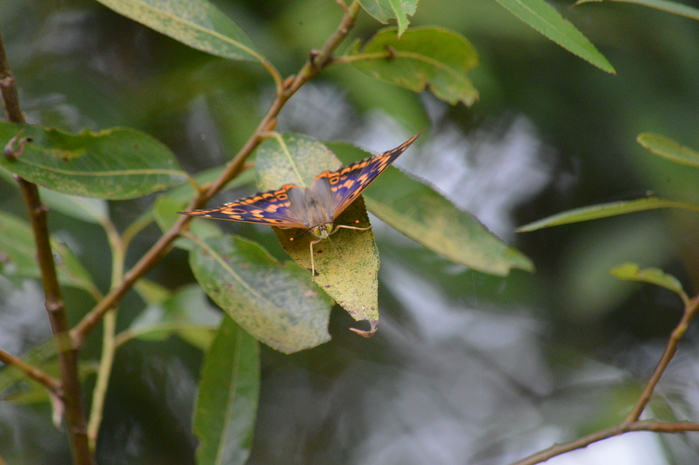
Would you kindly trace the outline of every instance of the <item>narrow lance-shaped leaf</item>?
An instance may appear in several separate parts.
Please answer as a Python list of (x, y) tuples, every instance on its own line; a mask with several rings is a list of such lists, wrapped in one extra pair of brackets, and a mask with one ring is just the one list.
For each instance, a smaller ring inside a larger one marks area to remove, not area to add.
[(673, 276), (668, 274), (657, 268), (649, 268), (641, 269), (636, 263), (625, 263), (610, 270), (612, 275), (621, 280), (646, 282), (666, 288), (680, 295), (684, 302), (688, 302), (689, 299), (683, 290), (682, 284)]
[[(631, 3), (652, 8), (682, 16), (699, 21), (699, 9), (680, 3), (663, 0), (606, 0), (611, 1), (627, 3)], [(603, 0), (578, 0), (575, 5), (586, 3), (601, 3)]]
[(637, 142), (652, 153), (680, 164), (687, 165), (699, 168), (699, 152), (692, 149), (664, 136), (650, 133), (642, 133), (637, 137)]
[(569, 22), (563, 18), (555, 9), (544, 0), (495, 0), (521, 20), (550, 39), (569, 51), (596, 66), (604, 71), (615, 74), (615, 70), (609, 62), (583, 34)]
[(396, 19), (398, 26), (398, 36), (400, 37), (405, 31), (410, 23), (408, 15), (412, 16), (416, 10), (418, 0), (358, 0), (363, 9), (381, 23), (385, 24), (391, 19)]
[[(469, 214), (460, 210), (452, 203), (431, 187), (407, 175), (396, 168), (390, 166), (363, 194), (369, 211), (394, 228), (429, 249), (453, 261), (482, 272), (498, 275), (507, 275), (512, 267), (532, 271), (534, 265), (528, 258), (516, 249), (509, 246), (488, 230), (475, 218)], [(330, 143), (329, 147), (346, 164), (371, 155), (349, 144), (339, 143)]]
[(517, 232), (528, 232), (549, 227), (603, 218), (641, 211), (663, 208), (676, 208), (699, 212), (699, 206), (660, 199), (655, 197), (650, 197), (641, 199), (629, 201), (616, 202), (591, 206), (571, 210), (548, 217), (523, 226), (516, 229)]
[(118, 128), (96, 132), (86, 130), (76, 135), (37, 126), (6, 123), (0, 123), (0, 144), (4, 145), (20, 133), (20, 138), (31, 137), (32, 141), (25, 144), (22, 153), (16, 158), (0, 157), (0, 166), (40, 186), (66, 194), (115, 200), (136, 198), (186, 182), (186, 174), (182, 171), (170, 150), (157, 140), (141, 132), (125, 128)]
[(316, 346), (330, 339), (327, 328), (331, 305), (329, 299), (311, 282), (310, 273), (289, 262), (285, 264), (279, 263), (257, 244), (237, 236), (202, 239), (193, 238), (197, 246), (190, 252), (190, 264), (197, 280), (208, 295), (241, 326), (255, 338), (284, 353), (291, 353)]
[(204, 361), (196, 404), (193, 425), (194, 433), (200, 441), (196, 456), (198, 465), (244, 465), (251, 451), (259, 394), (260, 362), (258, 343), (229, 317), (224, 317), (223, 321)]
[(207, 0), (97, 0), (120, 14), (162, 33), (191, 47), (214, 55), (236, 60), (261, 61), (262, 58), (251, 38), (233, 21)]
[[(313, 280), (356, 320), (368, 320), (374, 330), (379, 319), (378, 308), (378, 255), (372, 231), (341, 230), (314, 246), (316, 269), (319, 273)], [(301, 187), (310, 187), (315, 177), (325, 170), (335, 170), (341, 167), (341, 163), (322, 143), (308, 136), (297, 134), (283, 134), (265, 141), (257, 150), (256, 166), (259, 178), (258, 187), (263, 191), (277, 188), (286, 183), (296, 184)], [(310, 274), (310, 255), (309, 242), (314, 239), (310, 233), (303, 234), (303, 230), (293, 229), (274, 229), (282, 245), (292, 258)], [(360, 198), (347, 208), (334, 223), (363, 227), (369, 227), (368, 217)]]
[(355, 68), (380, 80), (417, 92), (428, 89), (437, 97), (453, 105), (460, 101), (469, 106), (478, 100), (478, 92), (466, 74), (478, 65), (479, 58), (473, 46), (461, 35), (453, 31), (436, 27), (419, 27), (408, 30), (399, 39), (395, 28), (387, 28), (380, 31), (361, 48), (359, 41), (354, 44), (346, 58)]

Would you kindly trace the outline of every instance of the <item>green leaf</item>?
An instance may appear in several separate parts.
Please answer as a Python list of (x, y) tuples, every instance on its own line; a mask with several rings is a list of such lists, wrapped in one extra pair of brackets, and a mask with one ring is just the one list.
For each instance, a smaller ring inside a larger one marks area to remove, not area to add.
[[(28, 222), (14, 216), (0, 212), (0, 273), (10, 279), (41, 278), (41, 273), (36, 260), (36, 252), (33, 233), (31, 227)], [(61, 284), (83, 289), (95, 298), (99, 298), (100, 292), (93, 282), (89, 274), (82, 266), (77, 258), (68, 247), (60, 243), (53, 236), (50, 243), (53, 250), (59, 280)]]
[(660, 199), (655, 197), (649, 197), (641, 199), (603, 204), (580, 208), (571, 210), (539, 220), (516, 229), (517, 232), (528, 232), (549, 227), (603, 218), (641, 211), (663, 208), (676, 208), (699, 212), (699, 206)]
[(260, 379), (260, 359), (258, 343), (230, 318), (224, 318), (212, 345), (204, 360), (193, 422), (193, 432), (201, 442), (196, 453), (197, 465), (245, 465), (252, 446), (259, 397)]
[(673, 276), (664, 272), (657, 268), (646, 268), (641, 270), (637, 264), (633, 263), (625, 263), (610, 270), (611, 274), (620, 280), (645, 282), (657, 285), (668, 289), (680, 295), (685, 302), (688, 300), (681, 283)]
[(331, 304), (325, 295), (311, 282), (310, 273), (289, 262), (282, 265), (257, 244), (237, 236), (209, 238), (205, 241), (195, 238), (196, 246), (190, 253), (190, 264), (197, 280), (208, 295), (241, 326), (255, 338), (284, 353), (292, 353), (324, 343), (330, 339), (327, 328)]
[(417, 0), (358, 0), (363, 9), (381, 23), (386, 24), (389, 19), (396, 19), (398, 26), (398, 36), (400, 37), (405, 31), (410, 23), (407, 16), (413, 16), (417, 7)]
[(692, 166), (699, 169), (699, 152), (696, 151), (662, 135), (647, 133), (642, 133), (637, 138), (637, 142), (652, 153), (680, 164)]
[(478, 92), (466, 74), (478, 65), (479, 57), (472, 45), (461, 35), (453, 31), (436, 27), (420, 27), (408, 30), (399, 38), (394, 27), (380, 30), (360, 51), (360, 43), (356, 42), (345, 58), (357, 69), (378, 79), (417, 92), (428, 89), (437, 97), (453, 105), (460, 101), (469, 106), (478, 100)]
[(235, 60), (262, 61), (263, 59), (251, 38), (232, 20), (206, 0), (98, 0), (99, 2), (120, 14), (162, 33), (195, 49), (218, 56)]
[(78, 196), (68, 195), (42, 188), (40, 188), (40, 195), (42, 200), (49, 208), (71, 217), (87, 222), (99, 224), (103, 224), (108, 219), (109, 213), (108, 205), (105, 200)]
[[(690, 6), (679, 3), (662, 0), (607, 0), (616, 2), (631, 3), (649, 7), (668, 12), (678, 15), (687, 17), (691, 19), (699, 20), (699, 10)], [(575, 5), (584, 4), (582, 3), (602, 2), (602, 0), (578, 0)]]
[[(43, 203), (47, 205), (50, 209), (58, 211), (65, 215), (87, 222), (98, 224), (102, 224), (108, 217), (109, 213), (108, 204), (104, 200), (64, 194), (39, 187), (40, 196)], [(17, 183), (14, 178), (12, 173), (0, 168), (0, 178), (5, 180), (14, 187), (17, 187)]]
[[(318, 275), (312, 279), (356, 320), (368, 320), (374, 330), (379, 319), (378, 306), (378, 253), (371, 230), (363, 231), (342, 229), (314, 246), (315, 265)], [(326, 170), (334, 170), (341, 167), (341, 162), (320, 142), (310, 137), (298, 134), (284, 134), (268, 139), (258, 147), (256, 163), (259, 178), (258, 187), (263, 191), (277, 188), (284, 184), (290, 183), (303, 187), (311, 187), (314, 177)], [(303, 234), (302, 230), (273, 228), (283, 247), (310, 277), (311, 264), (309, 242), (314, 239), (311, 234)], [(343, 212), (337, 220), (337, 224), (351, 224), (358, 227), (369, 227), (366, 211), (361, 201), (357, 201)]]
[(186, 182), (186, 174), (182, 171), (170, 150), (165, 145), (145, 134), (128, 128), (118, 128), (97, 132), (86, 130), (76, 135), (37, 126), (6, 123), (0, 123), (0, 144), (5, 145), (22, 130), (20, 137), (31, 137), (33, 142), (28, 142), (19, 158), (0, 157), (0, 166), (40, 186), (66, 194), (115, 200), (136, 198)]
[(596, 66), (604, 71), (615, 74), (614, 68), (607, 60), (583, 34), (569, 22), (561, 17), (559, 13), (544, 0), (495, 0), (521, 20), (548, 38), (574, 54)]
[(122, 344), (131, 339), (154, 340), (164, 340), (173, 334), (179, 335), (183, 340), (200, 349), (207, 350), (211, 342), (214, 331), (220, 323), (222, 315), (217, 309), (209, 304), (203, 291), (200, 286), (193, 284), (180, 289), (165, 300), (151, 304), (132, 322), (128, 330), (118, 335), (118, 344)]
[[(400, 232), (433, 251), (455, 262), (480, 271), (496, 275), (507, 275), (512, 267), (532, 271), (534, 266), (529, 259), (515, 248), (509, 246), (488, 230), (473, 216), (460, 210), (433, 188), (407, 175), (394, 167), (389, 167), (378, 179), (367, 188), (363, 195), (369, 211)], [(327, 145), (345, 165), (372, 155), (349, 144), (341, 143), (331, 143)]]

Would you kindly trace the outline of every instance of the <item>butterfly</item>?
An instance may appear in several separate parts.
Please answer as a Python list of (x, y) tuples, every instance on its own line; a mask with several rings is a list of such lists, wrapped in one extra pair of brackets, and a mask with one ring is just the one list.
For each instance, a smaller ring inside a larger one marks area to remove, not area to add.
[(369, 185), (419, 137), (420, 132), (399, 146), (384, 153), (349, 164), (335, 171), (324, 171), (315, 177), (310, 188), (302, 188), (294, 184), (286, 184), (275, 190), (260, 193), (210, 209), (194, 210), (180, 213), (188, 215), (216, 219), (250, 223), (265, 224), (283, 229), (298, 228), (311, 233), (316, 239), (310, 242), (311, 274), (316, 277), (313, 246), (341, 229), (367, 230), (372, 227), (363, 228), (346, 225), (337, 225), (333, 222), (350, 204), (356, 200)]

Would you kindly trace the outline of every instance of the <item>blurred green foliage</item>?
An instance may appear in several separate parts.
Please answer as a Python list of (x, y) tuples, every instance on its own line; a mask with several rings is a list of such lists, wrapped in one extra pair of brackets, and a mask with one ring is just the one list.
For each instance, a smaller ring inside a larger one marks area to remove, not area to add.
[[(495, 183), (515, 157), (531, 148), (507, 144), (508, 131), (521, 116), (531, 123), (529, 138), (548, 182), (526, 195), (491, 188), (485, 200), (510, 193), (499, 213), (513, 227), (499, 232), (534, 261), (536, 274), (514, 271), (504, 279), (465, 269), (375, 224), (382, 261), (380, 304), (383, 321), (375, 337), (367, 341), (347, 331), (352, 319), (336, 308), (330, 319), (331, 342), (289, 357), (262, 346), (260, 402), (250, 464), (434, 463), (437, 451), (447, 453), (443, 463), (514, 460), (554, 442), (568, 440), (624, 417), (659, 357), (668, 334), (679, 319), (682, 303), (670, 290), (621, 282), (609, 275), (609, 268), (628, 261), (676, 275), (691, 298), (699, 287), (699, 217), (692, 212), (656, 210), (513, 235), (514, 227), (574, 208), (644, 197), (649, 192), (667, 199), (699, 205), (696, 169), (654, 156), (635, 142), (640, 133), (656, 133), (698, 150), (699, 25), (689, 19), (633, 5), (604, 2), (575, 6), (559, 0), (551, 4), (584, 33), (616, 69), (616, 76), (602, 72), (525, 25), (494, 1), (422, 1), (410, 26), (436, 25), (453, 29), (471, 41), (482, 63), (469, 74), (480, 96), (475, 106), (448, 106), (427, 93), (417, 94), (370, 78), (349, 66), (330, 67), (292, 100), (279, 117), (279, 130), (293, 130), (325, 140), (338, 138), (389, 149), (391, 132), (411, 134), (431, 124), (431, 141), (423, 150), (453, 160), (453, 166), (475, 169), (489, 160), (496, 165), (483, 175)], [(121, 126), (143, 131), (169, 146), (184, 170), (192, 174), (227, 163), (248, 138), (272, 99), (274, 82), (258, 63), (228, 61), (187, 47), (88, 0), (6, 0), (0, 9), (0, 24), (28, 122), (75, 133)], [(200, 348), (174, 336), (164, 340), (129, 339), (117, 352), (97, 452), (98, 463), (194, 464), (197, 441), (190, 430), (203, 354)], [(241, 26), (284, 77), (295, 72), (334, 30), (343, 11), (331, 0), (289, 2), (221, 0), (214, 3)], [(71, 463), (65, 435), (51, 426), (49, 409), (43, 401), (27, 405), (0, 405), (0, 455), (10, 463)], [(26, 354), (49, 335), (43, 319), (39, 286), (0, 281), (0, 348)], [(103, 293), (109, 289), (110, 270), (103, 231), (57, 209), (49, 215), (54, 236), (68, 244)], [(667, 419), (696, 419), (696, 331), (691, 329), (652, 409)], [(193, 282), (185, 251), (174, 249), (147, 277), (172, 293)], [(669, 463), (697, 463), (697, 439), (689, 435), (661, 439), (660, 455)], [(109, 203), (109, 214), (122, 231), (153, 205), (153, 196)], [(227, 223), (221, 228), (259, 242), (279, 260), (289, 259), (268, 228)], [(118, 331), (126, 330), (147, 308), (142, 298), (131, 292), (120, 305)], [(15, 184), (0, 180), (0, 210), (24, 218), (23, 203)], [(78, 321), (95, 302), (81, 290), (67, 290), (65, 298), (72, 322)], [(126, 263), (131, 266), (161, 234), (153, 224), (135, 238)], [(342, 52), (355, 39), (368, 40), (381, 25), (363, 13)], [(253, 193), (252, 186), (240, 186), (213, 199), (211, 206)], [(100, 334), (93, 334), (81, 356), (87, 361), (99, 359)], [(477, 156), (479, 130), (501, 141)], [(527, 185), (535, 173), (526, 170), (508, 177), (510, 186)], [(466, 186), (457, 186), (448, 193), (458, 203)], [(87, 377), (84, 391), (89, 393), (95, 378)], [(440, 147), (438, 140), (457, 141)]]

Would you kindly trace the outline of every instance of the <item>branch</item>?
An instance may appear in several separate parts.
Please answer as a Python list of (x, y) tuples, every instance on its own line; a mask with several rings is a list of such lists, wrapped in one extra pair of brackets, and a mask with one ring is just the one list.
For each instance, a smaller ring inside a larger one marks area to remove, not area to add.
[(687, 329), (689, 324), (699, 311), (699, 295), (686, 304), (685, 310), (682, 318), (671, 334), (664, 352), (654, 371), (637, 402), (625, 420), (617, 425), (564, 444), (557, 444), (512, 464), (513, 465), (533, 465), (570, 451), (586, 447), (590, 444), (615, 436), (634, 431), (647, 431), (665, 433), (673, 433), (691, 431), (699, 431), (699, 424), (683, 422), (677, 423), (667, 423), (650, 420), (644, 421), (639, 421), (640, 416), (647, 405), (659, 381), (675, 354), (679, 344)]
[[(285, 81), (272, 104), (254, 132), (232, 160), (224, 172), (205, 191), (194, 198), (188, 206), (187, 210), (197, 209), (202, 207), (232, 179), (242, 171), (246, 159), (262, 141), (262, 135), (276, 124), (276, 118), (287, 101), (307, 82), (318, 74), (331, 60), (332, 53), (347, 35), (354, 24), (361, 7), (359, 2), (355, 0), (347, 9), (335, 33), (328, 39), (319, 52), (315, 53), (309, 61), (304, 65), (296, 76)], [(90, 332), (109, 309), (115, 307), (121, 298), (129, 291), (136, 281), (146, 273), (167, 253), (169, 245), (177, 238), (193, 217), (183, 215), (149, 250), (124, 277), (120, 284), (114, 287), (72, 330), (73, 343), (75, 348), (81, 347)]]
[(60, 397), (61, 385), (60, 381), (52, 377), (44, 372), (21, 359), (10, 354), (0, 349), (0, 362), (1, 362), (9, 366), (13, 366), (21, 371), (30, 378), (40, 383), (47, 389)]
[(687, 329), (690, 322), (696, 315), (699, 310), (699, 295), (687, 304), (682, 318), (675, 329), (672, 332), (664, 352), (654, 372), (645, 387), (639, 399), (625, 421), (630, 422), (637, 421), (648, 402), (656, 386), (676, 352), (679, 344)]
[(647, 421), (636, 421), (629, 423), (624, 423), (589, 435), (567, 443), (561, 444), (556, 444), (544, 450), (519, 461), (515, 462), (510, 465), (532, 465), (540, 463), (567, 452), (574, 450), (583, 448), (593, 443), (629, 432), (640, 431), (645, 431), (663, 433), (676, 433), (694, 431), (699, 433), (699, 424), (683, 422), (673, 423), (660, 422), (649, 420)]
[[(38, 263), (41, 273), (45, 296), (45, 303), (58, 351), (62, 386), (62, 400), (65, 406), (65, 413), (71, 444), (73, 457), (76, 465), (89, 465), (93, 463), (89, 448), (85, 429), (86, 423), (82, 402), (82, 392), (78, 376), (77, 351), (72, 348), (69, 332), (69, 325), (55, 266), (53, 255), (49, 240), (49, 232), (47, 224), (47, 211), (41, 202), (37, 186), (17, 176), (27, 209), (35, 239)], [(0, 87), (7, 120), (16, 123), (26, 123), (20, 108), (18, 96), (2, 39), (0, 34)]]

